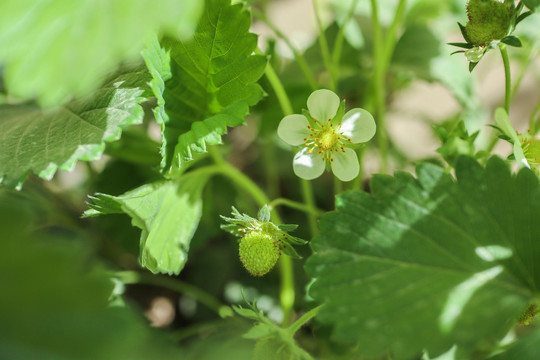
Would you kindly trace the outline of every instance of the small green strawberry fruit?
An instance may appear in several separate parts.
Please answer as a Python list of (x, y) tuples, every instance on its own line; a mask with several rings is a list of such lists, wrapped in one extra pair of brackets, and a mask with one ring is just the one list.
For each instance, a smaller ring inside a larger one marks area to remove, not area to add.
[(240, 260), (249, 273), (255, 276), (262, 276), (268, 273), (275, 265), (281, 255), (280, 242), (266, 232), (260, 231), (251, 231), (240, 240), (239, 249)]
[(472, 44), (479, 46), (485, 46), (494, 40), (499, 40), (503, 38), (507, 35), (511, 24), (511, 20), (514, 9), (513, 2), (512, 4), (497, 0), (470, 0), (467, 5), (467, 15), (469, 20), (466, 26), (467, 35)]

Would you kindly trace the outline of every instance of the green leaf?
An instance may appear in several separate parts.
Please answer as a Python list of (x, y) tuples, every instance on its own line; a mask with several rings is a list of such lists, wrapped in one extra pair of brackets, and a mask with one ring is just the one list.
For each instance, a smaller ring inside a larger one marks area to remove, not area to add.
[(506, 351), (503, 352), (493, 357), (489, 357), (489, 360), (514, 360), (518, 359), (529, 360), (538, 359), (540, 356), (539, 343), (540, 345), (540, 331), (538, 328), (537, 330), (527, 335), (515, 342), (506, 347)]
[(116, 140), (120, 137), (122, 127), (142, 122), (144, 113), (139, 104), (144, 100), (143, 94), (148, 75), (143, 67), (130, 67), (124, 69), (106, 82), (103, 86), (92, 95), (73, 101), (62, 107), (52, 110), (42, 110), (34, 106), (26, 105), (0, 105), (0, 180), (9, 186), (20, 185), (28, 173), (33, 172), (46, 179), (50, 179), (58, 168), (69, 172), (78, 160), (95, 160), (104, 152), (105, 142)]
[(429, 78), (430, 62), (435, 58), (441, 54), (441, 40), (425, 25), (414, 24), (406, 28), (403, 34), (397, 42), (392, 58), (392, 65), (413, 71), (423, 78)]
[(93, 199), (93, 204), (89, 204), (90, 209), (83, 216), (92, 216), (122, 212), (128, 214), (132, 219), (132, 224), (141, 229), (140, 263), (154, 273), (179, 274), (187, 260), (190, 242), (199, 223), (202, 210), (202, 191), (209, 177), (209, 173), (191, 172), (175, 181), (170, 181), (148, 184), (117, 197), (98, 193)]
[(206, 152), (206, 146), (221, 143), (221, 136), (227, 132), (227, 128), (243, 124), (245, 115), (249, 113), (249, 107), (257, 103), (263, 95), (262, 89), (256, 82), (263, 73), (266, 65), (265, 56), (251, 55), (257, 46), (257, 36), (249, 32), (251, 21), (250, 13), (240, 4), (230, 5), (230, 0), (207, 0), (204, 14), (191, 41), (180, 41), (167, 36), (161, 42), (162, 48), (156, 43), (142, 54), (153, 77), (152, 86), (154, 93), (158, 100), (158, 106), (155, 110), (156, 119), (162, 125), (162, 166), (166, 171), (173, 167), (179, 168), (183, 162), (191, 160), (194, 153)]
[(2, 191), (0, 197), (0, 226), (2, 233), (0, 244), (0, 281), (4, 290), (0, 302), (0, 358), (6, 359), (119, 359), (178, 358), (179, 354), (173, 349), (173, 345), (165, 341), (165, 337), (150, 329), (140, 315), (128, 307), (111, 307), (108, 301), (113, 288), (112, 281), (102, 268), (89, 256), (93, 251), (84, 245), (84, 241), (57, 225), (54, 231), (35, 232), (34, 225), (39, 224), (42, 217), (50, 215), (39, 207), (31, 209), (37, 205), (34, 193), (31, 202), (19, 193), (15, 195)]
[(540, 11), (540, 0), (523, 0), (523, 2), (530, 10), (535, 11)]
[(173, 0), (149, 1), (114, 0), (103, 2), (88, 0), (75, 1), (61, 0), (36, 2), (31, 0), (2, 0), (0, 7), (0, 65), (5, 65), (4, 74), (8, 91), (13, 95), (25, 99), (38, 98), (40, 104), (45, 106), (58, 105), (73, 96), (77, 97), (84, 96), (100, 85), (103, 76), (113, 70), (122, 62), (139, 60), (139, 54), (149, 37), (162, 30), (188, 38), (191, 34), (197, 21), (202, 5), (200, 0)]
[(326, 214), (320, 221), (320, 235), (311, 242), (315, 254), (308, 259), (305, 269), (314, 280), (309, 295), (325, 305), (317, 317), (320, 322), (334, 325), (334, 338), (340, 341), (355, 342), (366, 356), (376, 356), (391, 352), (393, 360), (413, 358), (424, 349), (435, 357), (446, 351), (454, 344), (469, 350), (482, 343), (495, 342), (504, 336), (540, 289), (540, 269), (537, 265), (540, 251), (540, 198), (539, 180), (527, 169), (521, 170), (517, 176), (511, 174), (506, 164), (498, 158), (491, 158), (484, 170), (471, 158), (461, 156), (456, 165), (457, 182), (441, 168), (431, 164), (423, 164), (417, 168), (418, 180), (406, 173), (396, 173), (395, 177), (382, 175), (374, 176), (371, 182), (372, 195), (361, 192), (347, 192), (337, 197), (337, 211)]

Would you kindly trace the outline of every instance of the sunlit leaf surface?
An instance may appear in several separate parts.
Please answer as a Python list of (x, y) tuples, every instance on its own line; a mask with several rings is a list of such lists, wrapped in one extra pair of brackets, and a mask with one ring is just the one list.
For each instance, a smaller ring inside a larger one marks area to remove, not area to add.
[(334, 325), (334, 336), (337, 340), (358, 343), (360, 351), (367, 355), (379, 355), (390, 352), (394, 360), (411, 358), (425, 349), (433, 356), (446, 351), (455, 343), (464, 348), (474, 348), (482, 342), (491, 342), (504, 335), (540, 288), (540, 269), (537, 265), (540, 256), (540, 191), (537, 178), (528, 170), (523, 170), (516, 176), (512, 175), (502, 160), (493, 157), (484, 169), (470, 158), (460, 158), (457, 167), (457, 183), (441, 168), (426, 163), (417, 169), (417, 180), (407, 173), (397, 173), (395, 177), (377, 175), (371, 181), (372, 195), (362, 192), (347, 192), (337, 197), (337, 210), (323, 217), (320, 224), (321, 234), (311, 242), (315, 253), (307, 262), (306, 269), (315, 280), (309, 295), (326, 304), (320, 313), (319, 320)]

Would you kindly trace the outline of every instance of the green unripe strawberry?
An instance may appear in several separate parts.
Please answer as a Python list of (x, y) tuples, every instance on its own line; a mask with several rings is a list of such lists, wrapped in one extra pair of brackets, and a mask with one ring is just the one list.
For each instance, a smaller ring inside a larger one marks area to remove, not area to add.
[(492, 40), (500, 40), (506, 36), (510, 27), (513, 10), (513, 3), (506, 3), (496, 0), (470, 0), (467, 5), (467, 15), (469, 20), (466, 26), (466, 31), (470, 41), (475, 45), (480, 46), (488, 45)]
[(281, 255), (280, 242), (266, 232), (254, 230), (250, 232), (240, 240), (239, 249), (240, 260), (248, 272), (255, 276), (262, 276), (269, 272), (275, 265)]

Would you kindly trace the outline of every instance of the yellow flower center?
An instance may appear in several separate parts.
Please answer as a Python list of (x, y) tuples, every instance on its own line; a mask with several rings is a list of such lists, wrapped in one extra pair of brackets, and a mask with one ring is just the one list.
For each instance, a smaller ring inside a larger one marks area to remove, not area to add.
[(339, 139), (340, 136), (337, 134), (335, 130), (323, 130), (320, 135), (320, 137), (317, 142), (318, 142), (319, 147), (324, 151), (332, 149), (337, 143)]
[(310, 132), (309, 137), (304, 139), (306, 145), (309, 149), (310, 154), (315, 151), (322, 156), (325, 161), (331, 162), (334, 160), (333, 155), (337, 152), (345, 152), (345, 144), (352, 141), (348, 138), (340, 131), (341, 123), (336, 126), (333, 124), (331, 118), (326, 122), (322, 123), (315, 120), (314, 126), (307, 126)]

